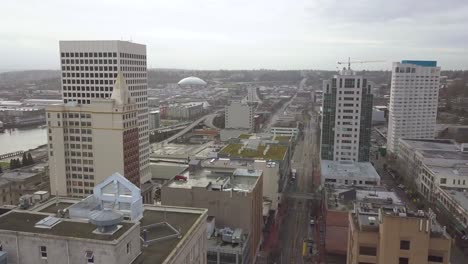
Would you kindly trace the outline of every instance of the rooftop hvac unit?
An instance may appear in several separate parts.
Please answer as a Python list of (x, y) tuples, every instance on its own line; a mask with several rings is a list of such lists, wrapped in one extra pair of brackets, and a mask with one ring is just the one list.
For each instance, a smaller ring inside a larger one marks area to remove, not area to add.
[(234, 230), (233, 230), (230, 228), (227, 227), (221, 230), (220, 230), (222, 241), (225, 242), (234, 244), (235, 243), (239, 243), (241, 242), (242, 234), (242, 229), (238, 228)]
[(105, 234), (112, 234), (119, 229), (118, 224), (123, 221), (123, 214), (117, 211), (110, 209), (105, 209), (103, 210), (94, 211), (90, 213), (90, 223), (91, 223), (97, 226), (97, 230), (93, 231), (96, 233)]

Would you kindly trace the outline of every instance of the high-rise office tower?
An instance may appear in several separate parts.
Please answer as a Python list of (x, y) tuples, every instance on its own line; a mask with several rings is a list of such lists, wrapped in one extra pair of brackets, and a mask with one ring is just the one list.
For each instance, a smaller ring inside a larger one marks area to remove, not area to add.
[[(146, 46), (144, 45), (125, 41), (60, 41), (60, 50), (62, 77), (62, 84), (63, 100), (65, 104), (72, 102), (83, 106), (91, 104), (94, 99), (111, 99), (111, 97), (118, 74), (121, 73), (129, 92), (131, 98), (135, 104), (136, 112), (136, 126), (138, 130), (139, 170), (139, 183), (143, 184), (151, 180), (151, 173), (149, 167), (149, 159), (150, 151), (149, 147), (148, 118), (147, 91), (147, 77)], [(99, 123), (94, 124), (97, 132)], [(109, 156), (113, 154), (108, 152)], [(142, 189), (143, 193), (146, 191)]]
[(398, 142), (399, 138), (412, 138), (427, 139), (434, 138), (435, 134), (438, 100), (440, 69), (437, 65), (437, 61), (420, 61), (405, 60), (393, 63), (391, 86), (391, 93), (389, 107), (389, 120), (387, 136), (387, 149), (393, 153), (397, 152)]
[(341, 71), (330, 80), (323, 81), (323, 115), (322, 126), (321, 149), (321, 158), (325, 160), (332, 160), (336, 161), (347, 160), (359, 162), (369, 161), (370, 141), (372, 114), (373, 95), (371, 93), (371, 84), (362, 76), (358, 75), (349, 68)]

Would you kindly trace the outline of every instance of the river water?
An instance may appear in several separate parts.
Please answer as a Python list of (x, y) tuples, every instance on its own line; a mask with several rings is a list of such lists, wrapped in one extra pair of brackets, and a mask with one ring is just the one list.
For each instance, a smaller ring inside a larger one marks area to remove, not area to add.
[(47, 128), (26, 128), (24, 129), (6, 129), (4, 133), (0, 133), (0, 155), (3, 154), (22, 150), (24, 151), (35, 148), (39, 146), (47, 143)]

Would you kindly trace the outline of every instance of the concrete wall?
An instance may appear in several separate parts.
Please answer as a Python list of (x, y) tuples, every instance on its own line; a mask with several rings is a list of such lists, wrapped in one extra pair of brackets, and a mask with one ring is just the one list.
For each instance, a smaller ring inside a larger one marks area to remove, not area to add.
[[(141, 246), (139, 235), (139, 225), (136, 225), (130, 229), (125, 237), (118, 241), (106, 241), (79, 239), (46, 235), (7, 231), (0, 231), (0, 241), (3, 247), (3, 251), (7, 251), (9, 264), (34, 264), (57, 263), (86, 264), (86, 251), (93, 251), (95, 263), (104, 263), (127, 264), (132, 262), (141, 252)], [(47, 259), (41, 258), (40, 249), (41, 246), (46, 246), (47, 250)], [(130, 243), (130, 251), (127, 255), (127, 243)]]
[(253, 190), (249, 193), (232, 192), (212, 191), (205, 188), (195, 187), (190, 189), (182, 188), (171, 188), (164, 185), (161, 191), (161, 201), (162, 205), (204, 208), (208, 209), (208, 215), (216, 217), (216, 223), (217, 227), (224, 227), (241, 228), (252, 235), (252, 247), (251, 251), (254, 257), (260, 242), (262, 230), (262, 225), (263, 221), (262, 214), (263, 199), (262, 195), (263, 183), (263, 178), (260, 176)]
[(225, 107), (225, 128), (230, 128), (253, 129), (253, 107), (249, 106), (248, 104), (244, 104), (240, 102), (231, 102), (231, 104)]
[(171, 255), (167, 258), (165, 263), (170, 264), (188, 263), (199, 264), (205, 264), (207, 261), (207, 244), (206, 225), (206, 221), (207, 215), (206, 215), (196, 223), (192, 228), (193, 229), (191, 235), (186, 238), (186, 240), (180, 242), (184, 243), (183, 247), (177, 248), (173, 255)]

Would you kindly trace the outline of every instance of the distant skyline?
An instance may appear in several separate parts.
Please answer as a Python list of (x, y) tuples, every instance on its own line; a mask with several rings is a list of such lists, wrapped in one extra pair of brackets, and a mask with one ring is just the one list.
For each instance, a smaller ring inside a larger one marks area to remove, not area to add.
[(389, 70), (392, 62), (404, 59), (436, 60), (443, 70), (457, 69), (468, 70), (468, 0), (415, 0), (411, 1), (355, 0), (344, 1), (334, 0), (171, 0), (144, 1), (140, 0), (91, 0), (71, 1), (47, 0), (41, 1), (24, 0), (3, 2), (0, 11), (0, 70), (59, 69), (59, 40), (97, 40), (108, 39), (129, 40), (147, 45), (148, 68), (172, 68), (206, 70), (228, 69), (313, 69), (336, 70), (338, 60), (385, 60), (381, 63), (357, 64), (354, 69)]

